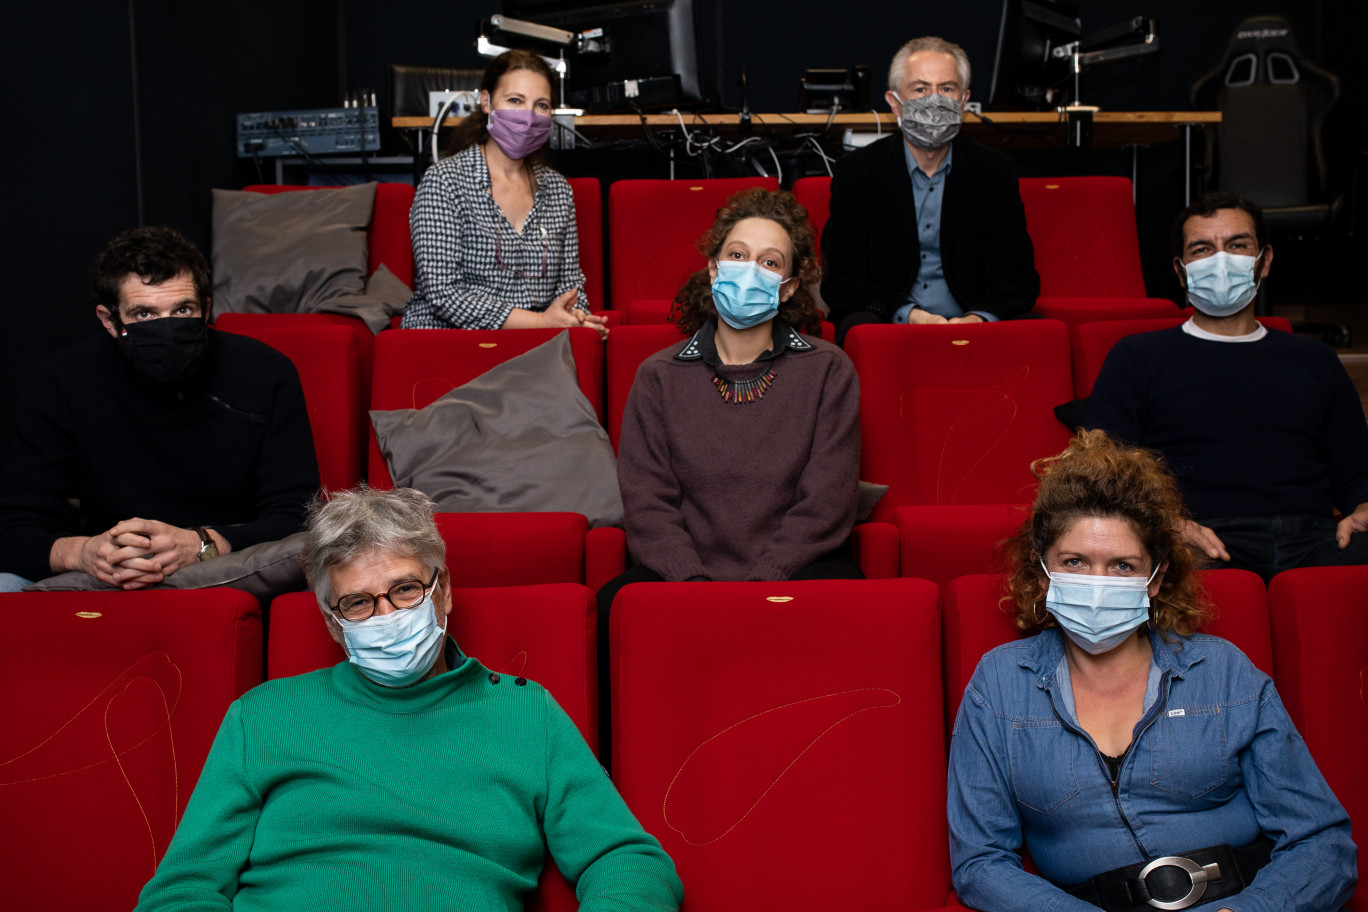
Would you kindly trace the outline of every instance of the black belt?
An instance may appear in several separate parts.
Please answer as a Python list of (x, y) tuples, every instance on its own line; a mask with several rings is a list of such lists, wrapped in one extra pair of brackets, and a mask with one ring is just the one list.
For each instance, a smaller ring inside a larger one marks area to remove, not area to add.
[(1128, 912), (1150, 908), (1165, 910), (1179, 910), (1236, 894), (1249, 885), (1259, 870), (1268, 863), (1273, 845), (1272, 840), (1262, 837), (1246, 846), (1236, 847), (1221, 845), (1154, 859), (1099, 874), (1079, 885), (1062, 887), (1068, 893), (1108, 912)]

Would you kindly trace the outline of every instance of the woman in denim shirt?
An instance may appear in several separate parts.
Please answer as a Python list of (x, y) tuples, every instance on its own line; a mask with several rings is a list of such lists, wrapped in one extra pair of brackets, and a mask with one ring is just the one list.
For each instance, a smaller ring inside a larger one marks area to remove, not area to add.
[[(956, 721), (949, 762), (949, 816), (954, 885), (962, 902), (985, 912), (1204, 908), (1237, 912), (1340, 909), (1356, 884), (1356, 852), (1347, 815), (1324, 781), (1269, 680), (1230, 642), (1196, 632), (1205, 618), (1191, 555), (1182, 537), (1185, 512), (1173, 478), (1147, 451), (1116, 446), (1101, 432), (1088, 432), (1036, 468), (1041, 481), (1032, 515), (1008, 546), (1017, 627), (1035, 635), (997, 648), (984, 656), (967, 689)], [(1040, 876), (1025, 871), (1019, 852), (1027, 848)]]

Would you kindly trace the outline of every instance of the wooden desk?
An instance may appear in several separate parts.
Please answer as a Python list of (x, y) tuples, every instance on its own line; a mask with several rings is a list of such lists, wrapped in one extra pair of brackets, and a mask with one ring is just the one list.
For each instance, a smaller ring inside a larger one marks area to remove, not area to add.
[[(1180, 138), (1187, 129), (1221, 122), (1220, 112), (1128, 112), (1100, 111), (1093, 115), (1093, 144), (1103, 148), (1156, 145)], [(712, 130), (731, 137), (739, 132), (740, 116), (736, 114), (684, 114), (586, 115), (574, 117), (574, 128), (589, 137), (628, 138), (640, 134), (644, 126), (657, 130), (685, 127), (690, 130)], [(965, 112), (963, 133), (977, 140), (991, 142), (994, 134), (1038, 139), (1040, 146), (1063, 145), (1065, 121), (1057, 112), (990, 112), (983, 116)], [(805, 114), (752, 114), (752, 133), (778, 133), (833, 129), (869, 132), (898, 130), (897, 120), (890, 112), (857, 114), (817, 115)], [(391, 119), (395, 129), (430, 129), (433, 118), (405, 116)], [(444, 127), (460, 122), (458, 117), (449, 117)]]
[[(1183, 139), (1185, 147), (1185, 199), (1191, 199), (1191, 130), (1221, 122), (1221, 113), (1213, 111), (1187, 112), (1134, 112), (1100, 111), (1093, 114), (1092, 145), (1098, 148), (1130, 148), (1132, 152), (1132, 179), (1137, 178), (1137, 149)], [(1059, 112), (988, 112), (983, 115), (965, 112), (962, 134), (984, 144), (1017, 148), (1063, 148), (1067, 146), (1067, 121)], [(655, 114), (639, 115), (586, 115), (574, 117), (574, 129), (588, 138), (625, 139), (643, 135), (643, 126), (655, 131), (710, 131), (731, 139), (741, 134), (739, 114)], [(897, 132), (897, 118), (889, 112), (829, 115), (758, 113), (751, 116), (751, 135), (763, 138), (804, 131), (835, 132), (834, 139), (849, 129), (860, 133)], [(394, 117), (391, 124), (398, 130), (430, 130), (431, 117)], [(460, 118), (450, 116), (443, 127), (455, 125)]]

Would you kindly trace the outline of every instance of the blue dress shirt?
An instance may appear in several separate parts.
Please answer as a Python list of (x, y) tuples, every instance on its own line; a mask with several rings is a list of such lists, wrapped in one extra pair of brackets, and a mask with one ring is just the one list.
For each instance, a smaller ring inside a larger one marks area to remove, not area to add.
[[(921, 169), (908, 146), (904, 142), (904, 154), (913, 187), (921, 260), (916, 278), (908, 297), (908, 303), (893, 314), (893, 323), (906, 323), (911, 310), (915, 307), (949, 318), (964, 316), (965, 312), (956, 300), (946, 279), (941, 256), (940, 237), (941, 208), (944, 195), (944, 185), (953, 163), (953, 145), (948, 151), (944, 162), (934, 175), (929, 176)], [(994, 321), (998, 317), (982, 311), (972, 311), (988, 321)]]
[[(1080, 884), (1096, 874), (1156, 857), (1221, 844), (1244, 845), (1264, 834), (1275, 842), (1271, 861), (1243, 891), (1218, 903), (1241, 912), (1319, 912), (1340, 908), (1354, 891), (1356, 854), (1346, 813), (1328, 787), (1284, 709), (1272, 682), (1229, 642), (1201, 634), (1185, 637), (1147, 632), (1154, 655), (1143, 714), (1123, 761), (1115, 789), (1096, 745), (1077, 723), (1061, 632), (1053, 627), (1033, 637), (1004, 645), (985, 655), (964, 695), (953, 734), (949, 762), (949, 816), (954, 887), (969, 907), (1011, 912), (1085, 912), (1096, 908), (1051, 884)], [(1042, 876), (1027, 874), (1017, 854), (1025, 843)]]

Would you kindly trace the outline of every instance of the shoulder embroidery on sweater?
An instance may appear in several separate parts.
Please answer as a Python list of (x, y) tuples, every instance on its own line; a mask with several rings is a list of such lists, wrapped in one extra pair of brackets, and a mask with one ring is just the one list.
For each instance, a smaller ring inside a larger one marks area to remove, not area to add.
[(807, 351), (811, 350), (815, 347), (809, 342), (795, 329), (791, 326), (786, 325), (785, 328), (788, 334), (788, 349), (795, 351)]
[(699, 360), (702, 356), (699, 339), (702, 330), (700, 329), (690, 340), (686, 345), (675, 357), (678, 360)]

